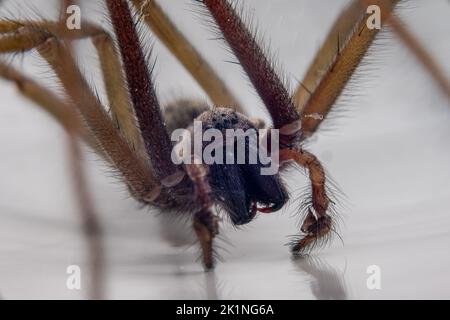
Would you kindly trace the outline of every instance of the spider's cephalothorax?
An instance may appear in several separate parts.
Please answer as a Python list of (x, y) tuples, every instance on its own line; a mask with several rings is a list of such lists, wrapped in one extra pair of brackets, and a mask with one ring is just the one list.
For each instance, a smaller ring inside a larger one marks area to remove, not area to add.
[[(262, 175), (261, 171), (262, 167), (268, 167), (267, 163), (263, 164), (257, 155), (253, 163), (250, 162), (250, 152), (255, 151), (254, 156), (258, 153), (260, 133), (252, 122), (245, 116), (229, 108), (215, 108), (200, 115), (196, 120), (201, 121), (203, 132), (213, 129), (220, 131), (224, 142), (230, 137), (230, 133), (234, 134), (239, 133), (247, 135), (240, 138), (232, 139), (231, 149), (227, 142), (221, 147), (222, 153), (219, 160), (208, 166), (208, 180), (211, 190), (211, 199), (227, 212), (234, 224), (241, 225), (250, 222), (255, 216), (258, 210), (268, 212), (276, 211), (284, 205), (287, 199), (287, 194), (278, 173)], [(242, 164), (238, 159), (240, 147), (244, 156)], [(208, 146), (210, 142), (203, 142), (203, 149)], [(227, 160), (227, 152), (231, 158)]]
[[(203, 138), (213, 130), (219, 135), (222, 142), (220, 147), (212, 151), (212, 155), (215, 156), (213, 163), (205, 164), (203, 159), (201, 165), (207, 174), (205, 181), (208, 185), (207, 190), (211, 203), (224, 210), (229, 216), (234, 225), (241, 225), (250, 222), (259, 210), (266, 213), (278, 211), (286, 203), (288, 196), (277, 170), (271, 174), (261, 174), (262, 168), (266, 168), (270, 165), (267, 161), (269, 157), (262, 162), (259, 151), (261, 135), (260, 131), (263, 121), (256, 119), (251, 119), (231, 108), (220, 107), (211, 109), (204, 103), (182, 99), (168, 105), (164, 111), (164, 116), (168, 130), (172, 134), (174, 130), (182, 128), (188, 129), (191, 145), (191, 153), (195, 152), (192, 141), (198, 137), (194, 132), (195, 122), (200, 125), (201, 133), (200, 137)], [(214, 138), (201, 141), (201, 155), (196, 158), (201, 158), (204, 151), (218, 141)], [(197, 209), (194, 203), (188, 205), (182, 203), (174, 205), (176, 210), (183, 211), (176, 207)], [(266, 138), (266, 144), (270, 147), (270, 140)], [(220, 156), (214, 153), (220, 148)], [(249, 154), (253, 151), (253, 157)]]

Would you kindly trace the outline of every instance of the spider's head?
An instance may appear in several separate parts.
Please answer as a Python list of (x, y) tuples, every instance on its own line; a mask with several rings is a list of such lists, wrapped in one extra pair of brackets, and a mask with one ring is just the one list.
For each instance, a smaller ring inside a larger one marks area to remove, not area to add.
[[(249, 150), (254, 147), (258, 148), (259, 144), (253, 142), (248, 138), (240, 140), (235, 138), (231, 154), (230, 149), (223, 145), (223, 163), (214, 163), (209, 165), (209, 180), (214, 201), (228, 213), (232, 221), (236, 225), (246, 224), (253, 219), (258, 211), (271, 212), (279, 210), (286, 202), (288, 198), (286, 190), (278, 173), (271, 175), (263, 175), (261, 169), (268, 166), (261, 163), (258, 155), (256, 161), (249, 161)], [(203, 132), (209, 129), (216, 129), (221, 132), (225, 143), (227, 135), (225, 129), (233, 129), (236, 134), (240, 128), (244, 133), (253, 132), (247, 130), (252, 129), (258, 139), (259, 133), (253, 122), (243, 115), (227, 108), (217, 108), (201, 114), (197, 120), (202, 120)], [(239, 148), (244, 148), (245, 152), (245, 162), (238, 161)], [(231, 164), (226, 158), (227, 156), (234, 159)], [(204, 143), (205, 148), (209, 143)]]

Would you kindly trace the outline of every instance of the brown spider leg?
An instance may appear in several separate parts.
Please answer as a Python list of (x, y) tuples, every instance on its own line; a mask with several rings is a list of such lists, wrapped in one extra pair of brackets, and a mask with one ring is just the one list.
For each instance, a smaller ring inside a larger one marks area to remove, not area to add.
[(50, 34), (56, 37), (62, 39), (77, 40), (96, 36), (97, 35), (106, 33), (102, 29), (95, 25), (90, 23), (84, 22), (81, 29), (77, 29), (71, 30), (65, 27), (61, 29), (61, 24), (57, 22), (45, 20), (37, 21), (7, 20), (0, 20), (0, 34), (4, 34), (1, 39), (5, 38), (3, 46), (3, 52), (8, 52), (6, 45), (8, 44), (17, 43), (17, 50), (13, 47), (8, 51), (15, 52), (19, 50), (25, 51), (32, 49), (37, 45), (34, 45), (38, 39), (37, 36), (31, 36), (28, 40), (21, 36), (21, 31), (27, 30), (29, 34), (36, 33), (47, 34), (47, 38)]
[[(39, 106), (60, 123), (68, 123), (69, 121), (79, 128), (79, 134), (83, 141), (92, 149), (106, 160), (107, 160), (107, 156), (103, 152), (96, 141), (83, 125), (81, 117), (73, 111), (73, 106), (68, 102), (63, 100), (47, 89), (39, 85), (32, 80), (26, 77), (16, 70), (11, 66), (4, 63), (0, 62), (0, 76), (6, 80), (14, 82), (21, 94), (29, 99)], [(73, 114), (70, 116), (67, 114)]]
[(398, 17), (393, 16), (395, 15), (390, 15), (387, 19), (387, 23), (390, 27), (398, 36), (409, 49), (413, 53), (417, 59), (428, 72), (445, 95), (450, 101), (450, 81), (443, 72), (443, 68), (441, 68), (431, 55), (415, 36), (409, 30)]
[(150, 73), (131, 14), (128, 2), (124, 0), (107, 0), (106, 2), (117, 39), (122, 59), (131, 99), (133, 105), (147, 153), (150, 159), (156, 176), (160, 181), (177, 174), (179, 171), (171, 159), (172, 144), (169, 138), (161, 112), (159, 104), (153, 85)]
[(193, 222), (194, 229), (199, 240), (202, 250), (203, 261), (204, 267), (208, 270), (214, 268), (213, 241), (214, 237), (218, 234), (219, 230), (218, 225), (218, 218), (212, 213), (212, 201), (210, 197), (211, 190), (207, 178), (208, 170), (207, 166), (198, 164), (186, 164), (185, 166), (187, 174), (194, 183), (196, 198), (201, 207), (199, 211), (194, 215)]
[(246, 27), (229, 2), (225, 0), (204, 0), (203, 2), (210, 12), (221, 31), (225, 39), (236, 56), (268, 110), (274, 123), (274, 128), (280, 128), (300, 121), (300, 115), (294, 106), (293, 101), (278, 75), (276, 74), (272, 65), (262, 51), (255, 38)]
[(88, 184), (86, 180), (82, 159), (82, 155), (79, 143), (77, 140), (77, 133), (66, 128), (68, 135), (69, 157), (69, 163), (72, 169), (72, 178), (76, 195), (77, 195), (82, 215), (82, 223), (84, 232), (88, 243), (90, 267), (90, 275), (91, 279), (89, 286), (90, 298), (96, 300), (103, 298), (104, 280), (104, 256), (101, 225), (94, 208), (90, 194), (87, 189)]
[(155, 200), (154, 197), (159, 195), (160, 191), (160, 186), (152, 173), (141, 159), (135, 155), (129, 146), (119, 133), (115, 129), (111, 120), (96, 96), (91, 91), (86, 81), (80, 72), (73, 58), (64, 45), (54, 38), (49, 38), (44, 44), (38, 47), (39, 53), (46, 59), (60, 79), (63, 86), (69, 95), (76, 103), (84, 119), (95, 136), (111, 159), (113, 163), (123, 175), (131, 189), (132, 193), (137, 199), (150, 200)]
[(87, 183), (85, 177), (85, 173), (82, 165), (81, 152), (78, 140), (79, 135), (94, 145), (94, 143), (86, 133), (78, 115), (72, 108), (62, 101), (51, 92), (25, 77), (11, 67), (0, 62), (0, 77), (16, 83), (17, 87), (24, 96), (38, 105), (60, 123), (66, 131), (69, 150), (69, 162), (72, 169), (72, 175), (74, 186), (80, 207), (83, 227), (86, 237), (89, 250), (90, 271), (91, 281), (89, 288), (89, 297), (92, 299), (101, 299), (103, 296), (103, 269), (104, 261), (101, 226), (93, 205), (92, 200), (87, 190)]
[(148, 161), (145, 149), (131, 102), (125, 79), (123, 73), (119, 55), (109, 35), (105, 34), (99, 34), (93, 38), (93, 42), (97, 50), (100, 60), (101, 69), (110, 108), (111, 116), (116, 127), (123, 135), (131, 146), (142, 159)]
[[(304, 138), (311, 136), (315, 132), (331, 110), (336, 100), (339, 96), (370, 47), (379, 31), (378, 29), (369, 30), (366, 25), (366, 8), (372, 4), (380, 6), (383, 25), (388, 24), (392, 29), (414, 54), (439, 85), (446, 96), (450, 98), (450, 83), (429, 53), (399, 20), (392, 13), (399, 0), (353, 0), (350, 6), (342, 12), (335, 23), (313, 62), (310, 66), (306, 75), (298, 87), (294, 96), (296, 105), (302, 112), (302, 126), (304, 133)], [(326, 70), (326, 72), (319, 71)]]
[(80, 72), (72, 56), (65, 46), (47, 32), (24, 27), (13, 34), (0, 37), (0, 52), (17, 52), (23, 50), (29, 50), (37, 46), (40, 54), (44, 57), (54, 70), (70, 98), (75, 104), (96, 140), (114, 165), (120, 172), (130, 187), (133, 195), (138, 199), (154, 199), (159, 193), (160, 186), (146, 164), (134, 154), (127, 143), (115, 129), (110, 118)]
[(270, 63), (258, 45), (254, 37), (247, 29), (230, 4), (224, 0), (203, 0), (221, 30), (225, 38), (240, 62), (267, 108), (274, 122), (274, 127), (280, 129), (280, 161), (293, 160), (302, 166), (308, 169), (312, 188), (312, 208), (314, 212), (310, 209), (302, 226), (302, 230), (306, 233), (305, 237), (295, 244), (292, 251), (299, 252), (323, 238), (328, 234), (332, 226), (331, 218), (327, 213), (330, 204), (325, 185), (325, 173), (320, 163), (315, 156), (299, 148), (298, 143), (302, 133), (299, 113), (286, 89), (279, 78), (275, 73)]
[[(313, 134), (326, 117), (370, 47), (379, 31), (378, 29), (368, 30), (365, 17), (367, 6), (363, 6), (359, 0), (354, 0), (348, 8), (341, 13), (309, 68), (301, 84), (294, 95), (296, 106), (302, 113), (302, 129), (304, 133), (303, 138), (307, 138)], [(388, 16), (400, 0), (374, 0), (369, 2), (380, 7), (382, 17)]]
[[(20, 37), (20, 33), (27, 29), (50, 34), (60, 39), (75, 40), (90, 38), (96, 48), (99, 57), (101, 69), (112, 118), (115, 126), (121, 133), (132, 148), (141, 156), (144, 161), (147, 161), (145, 150), (136, 121), (134, 113), (124, 79), (119, 55), (110, 36), (104, 30), (99, 27), (83, 21), (82, 30), (69, 30), (56, 22), (46, 21), (33, 22), (31, 21), (0, 21), (0, 33), (9, 33), (12, 37), (16, 36)], [(27, 50), (33, 47), (22, 47), (21, 50)], [(71, 47), (69, 45), (68, 50), (70, 51)]]
[(142, 18), (155, 34), (181, 63), (208, 95), (215, 106), (231, 107), (242, 114), (244, 112), (230, 90), (201, 54), (186, 38), (170, 19), (168, 16), (155, 0), (131, 0), (137, 10), (142, 16)]
[(327, 70), (341, 50), (346, 44), (347, 40), (355, 30), (355, 26), (363, 17), (365, 12), (358, 1), (352, 1), (340, 14), (330, 29), (329, 33), (318, 52), (316, 54), (303, 79), (299, 84), (294, 94), (294, 100), (295, 104), (299, 110), (303, 110), (305, 104), (317, 86), (319, 80), (323, 75), (325, 70)]
[(316, 241), (322, 239), (327, 236), (332, 229), (332, 219), (327, 213), (330, 203), (326, 190), (326, 178), (324, 170), (318, 159), (310, 153), (301, 149), (284, 149), (280, 151), (280, 162), (292, 160), (309, 171), (309, 177), (311, 182), (312, 202), (304, 221), (301, 227), (301, 231), (306, 235), (292, 246), (292, 251), (295, 253), (301, 253), (308, 247), (316, 243)]

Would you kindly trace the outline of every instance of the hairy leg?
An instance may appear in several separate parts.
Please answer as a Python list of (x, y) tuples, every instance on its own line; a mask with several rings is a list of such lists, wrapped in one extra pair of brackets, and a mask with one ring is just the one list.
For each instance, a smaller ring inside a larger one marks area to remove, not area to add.
[(111, 115), (116, 128), (120, 131), (132, 148), (142, 159), (147, 160), (148, 158), (146, 154), (142, 139), (127, 88), (127, 85), (123, 73), (119, 55), (109, 35), (105, 34), (99, 34), (93, 38), (93, 42), (99, 54), (103, 80), (108, 98)]
[(426, 49), (414, 35), (403, 23), (400, 18), (390, 15), (387, 19), (387, 23), (390, 27), (397, 35), (415, 56), (432, 78), (449, 100), (450, 102), (450, 81), (447, 77), (442, 70), (443, 70)]
[(68, 156), (71, 169), (74, 190), (77, 197), (81, 212), (82, 224), (83, 229), (88, 245), (88, 257), (90, 264), (89, 298), (95, 300), (103, 298), (104, 284), (104, 254), (102, 236), (102, 230), (100, 221), (95, 211), (92, 199), (88, 189), (88, 184), (85, 175), (85, 171), (83, 167), (82, 154), (80, 146), (76, 132), (67, 130), (68, 146), (69, 151)]
[(223, 81), (203, 57), (186, 38), (170, 19), (167, 15), (155, 0), (132, 0), (132, 2), (142, 18), (155, 34), (190, 73), (208, 95), (216, 107), (217, 106), (230, 107), (239, 112), (244, 113), (237, 100)]
[[(231, 4), (225, 0), (204, 0), (203, 3), (208, 9), (221, 31), (225, 39), (236, 56), (265, 105), (271, 116), (275, 128), (282, 129), (300, 120), (300, 116), (296, 109), (290, 96), (279, 76), (275, 72), (273, 65), (268, 59), (257, 42), (254, 35), (252, 35), (236, 12)], [(288, 131), (292, 130), (289, 126)]]
[(105, 110), (91, 90), (79, 70), (73, 58), (64, 45), (54, 38), (49, 38), (43, 45), (39, 46), (38, 50), (51, 66), (60, 79), (63, 86), (73, 101), (76, 101), (79, 110), (90, 129), (105, 151), (110, 157), (113, 163), (123, 174), (138, 199), (143, 199), (153, 192), (153, 188), (158, 188), (159, 184), (153, 177), (146, 164), (141, 161), (133, 152), (126, 142), (115, 129), (111, 120)]
[[(72, 52), (71, 41), (88, 38), (92, 39), (97, 51), (99, 57), (102, 74), (108, 99), (111, 116), (115, 125), (133, 149), (145, 159), (145, 151), (128, 94), (126, 82), (123, 76), (120, 59), (111, 37), (102, 29), (90, 23), (83, 22), (81, 30), (69, 30), (65, 26), (55, 22), (47, 21), (40, 21), (36, 22), (28, 21), (0, 21), (0, 34), (3, 33), (3, 46), (0, 51), (8, 52), (7, 43), (22, 43), (13, 46), (9, 52), (23, 51), (31, 49), (39, 42), (39, 34), (43, 34), (48, 37), (53, 36), (65, 40), (68, 52)], [(26, 40), (27, 34), (36, 39), (28, 44)]]
[[(317, 129), (331, 109), (367, 52), (379, 31), (378, 29), (368, 30), (365, 17), (367, 6), (362, 6), (360, 2), (357, 0), (352, 3), (350, 7), (342, 13), (335, 24), (336, 30), (334, 27), (330, 32), (322, 47), (318, 53), (315, 60), (308, 71), (303, 83), (307, 84), (309, 92), (307, 93), (299, 86), (295, 96), (296, 101), (306, 101), (305, 105), (297, 105), (302, 110), (302, 115), (311, 115), (316, 114), (320, 117), (303, 117), (302, 122), (302, 126), (305, 138), (311, 136)], [(375, 0), (370, 3), (380, 6), (382, 18), (393, 10), (399, 0)], [(347, 24), (341, 31), (338, 27), (344, 24)], [(326, 70), (322, 73), (318, 73), (317, 70)]]
[(39, 52), (47, 61), (54, 70), (64, 88), (84, 120), (98, 144), (114, 166), (118, 169), (136, 198), (144, 200), (154, 200), (158, 194), (159, 184), (146, 164), (135, 155), (128, 144), (115, 128), (109, 116), (86, 82), (78, 68), (70, 52), (65, 45), (61, 43), (47, 30), (42, 30), (35, 27), (21, 27), (15, 32), (0, 37), (0, 52), (18, 52), (28, 50), (37, 47)]
[(293, 161), (308, 170), (311, 184), (311, 189), (312, 197), (310, 206), (308, 209), (307, 215), (301, 227), (301, 231), (306, 235), (292, 245), (292, 251), (296, 253), (302, 253), (310, 246), (315, 244), (317, 240), (320, 240), (327, 236), (332, 228), (332, 219), (327, 213), (330, 203), (326, 190), (326, 178), (324, 170), (320, 162), (313, 154), (301, 149), (296, 150), (292, 149), (284, 149), (280, 151), (280, 162)]
[(293, 160), (299, 165), (309, 170), (312, 192), (311, 206), (303, 223), (302, 230), (307, 235), (293, 247), (293, 252), (300, 252), (325, 237), (331, 229), (331, 218), (327, 213), (329, 206), (329, 200), (325, 185), (326, 180), (324, 170), (316, 157), (302, 149), (299, 143), (303, 133), (300, 124), (300, 114), (283, 83), (276, 74), (272, 66), (255, 39), (235, 11), (232, 5), (227, 0), (205, 0), (203, 1), (218, 25), (228, 43), (243, 67), (271, 115), (275, 128), (280, 129), (280, 161)]
[[(294, 96), (294, 101), (297, 108), (302, 111), (309, 98), (316, 88), (320, 80), (341, 51), (347, 45), (347, 41), (356, 30), (359, 31), (356, 25), (363, 19), (365, 12), (363, 8), (358, 1), (352, 1), (351, 4), (342, 11), (330, 29), (330, 30), (322, 45), (316, 54), (303, 79), (296, 89)], [(303, 119), (303, 125), (307, 119)]]
[(186, 170), (187, 174), (194, 183), (195, 187), (195, 192), (196, 198), (200, 205), (200, 209), (196, 214), (195, 212), (193, 220), (194, 229), (200, 242), (203, 256), (203, 261), (204, 267), (208, 270), (214, 267), (213, 242), (214, 237), (218, 234), (218, 218), (212, 213), (212, 202), (210, 196), (211, 189), (207, 180), (208, 169), (206, 165), (190, 164), (186, 164)]
[[(184, 172), (179, 170), (174, 174), (165, 177), (162, 182), (162, 187), (146, 165), (135, 154), (114, 128), (113, 123), (96, 97), (92, 92), (78, 68), (68, 47), (57, 39), (51, 32), (30, 26), (0, 24), (4, 30), (10, 31), (14, 27), (16, 31), (0, 39), (0, 52), (11, 52), (27, 50), (37, 47), (39, 52), (47, 61), (54, 70), (67, 93), (74, 102), (81, 115), (108, 158), (122, 173), (136, 198), (143, 201), (164, 205), (174, 200), (169, 195), (171, 187), (176, 185), (184, 178)], [(204, 255), (204, 266), (210, 269), (213, 265), (212, 246), (212, 239), (215, 233), (213, 225), (218, 225), (210, 222), (215, 219), (211, 212), (211, 218), (207, 218), (209, 210), (202, 209), (194, 218), (194, 225), (199, 237)], [(106, 56), (108, 51), (112, 50), (109, 40), (105, 40), (105, 35), (92, 31), (91, 35), (97, 36), (95, 41), (101, 56)], [(104, 69), (115, 61), (108, 60), (112, 55), (103, 58)], [(62, 33), (57, 27), (53, 31)], [(81, 33), (76, 36), (83, 37), (86, 35)], [(206, 184), (202, 181), (200, 188)], [(193, 175), (193, 181), (197, 182)], [(59, 111), (58, 105), (55, 110)]]
[(26, 77), (10, 65), (0, 61), (0, 77), (6, 80), (14, 82), (17, 88), (21, 94), (39, 106), (56, 120), (64, 126), (71, 124), (78, 127), (79, 134), (82, 139), (88, 146), (106, 159), (108, 158), (103, 154), (96, 141), (83, 125), (81, 117), (74, 111), (74, 107), (69, 102), (62, 99), (49, 90), (38, 84), (34, 81)]
[(132, 104), (134, 108), (146, 149), (156, 176), (160, 181), (177, 173), (178, 170), (176, 166), (171, 160), (171, 152), (172, 146), (161, 112), (158, 100), (153, 85), (149, 69), (144, 55), (130, 10), (128, 2), (124, 0), (107, 0), (106, 2), (117, 38)]
[(104, 260), (102, 246), (102, 236), (100, 222), (95, 211), (90, 195), (87, 191), (87, 184), (83, 167), (80, 147), (78, 139), (81, 135), (88, 144), (91, 144), (95, 147), (95, 143), (87, 133), (77, 113), (66, 102), (62, 101), (51, 92), (29, 79), (22, 75), (11, 67), (5, 64), (0, 62), (0, 77), (16, 83), (17, 87), (24, 96), (38, 105), (60, 123), (67, 133), (68, 156), (73, 178), (73, 184), (80, 208), (83, 230), (85, 234), (88, 247), (90, 266), (91, 283), (89, 287), (89, 297), (92, 299), (101, 299), (103, 295), (103, 268)]
[(438, 65), (425, 48), (392, 12), (400, 0), (353, 0), (349, 6), (341, 13), (324, 42), (294, 95), (295, 105), (302, 113), (302, 128), (304, 132), (304, 139), (314, 134), (331, 110), (334, 104), (367, 52), (379, 32), (378, 28), (371, 30), (367, 28), (367, 19), (366, 10), (369, 5), (376, 5), (380, 7), (383, 27), (388, 24), (417, 58), (439, 86), (444, 94), (450, 99), (450, 83)]

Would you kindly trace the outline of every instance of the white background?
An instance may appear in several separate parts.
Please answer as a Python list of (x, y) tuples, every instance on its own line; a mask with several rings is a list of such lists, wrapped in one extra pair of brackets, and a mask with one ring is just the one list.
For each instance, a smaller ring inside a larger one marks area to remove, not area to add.
[[(89, 156), (88, 169), (91, 189), (106, 232), (108, 266), (106, 272), (108, 298), (193, 299), (217, 298), (230, 299), (309, 299), (450, 298), (449, 254), (450, 234), (450, 147), (450, 105), (408, 51), (388, 32), (370, 53), (371, 63), (360, 71), (345, 100), (338, 103), (336, 119), (331, 119), (310, 145), (347, 197), (342, 216), (341, 234), (344, 244), (336, 238), (331, 246), (306, 259), (294, 260), (284, 245), (297, 230), (295, 211), (302, 188), (308, 183), (302, 174), (291, 175), (289, 181), (293, 200), (288, 208), (279, 213), (262, 216), (239, 230), (224, 225), (221, 230), (229, 243), (221, 242), (219, 251), (223, 259), (214, 272), (204, 273), (197, 259), (197, 246), (174, 247), (162, 237), (190, 230), (189, 226), (167, 232), (167, 224), (154, 213), (140, 208), (108, 174), (100, 162)], [(13, 85), (0, 80), (0, 296), (6, 299), (22, 298), (39, 299), (53, 298), (74, 299), (85, 298), (87, 274), (83, 273), (83, 290), (71, 291), (66, 288), (66, 267), (74, 263), (86, 270), (85, 249), (69, 178), (63, 132), (55, 122), (33, 105), (19, 96)], [(243, 1), (255, 17), (293, 85), (302, 77), (335, 18), (348, 1), (317, 0)], [(224, 61), (231, 58), (222, 44), (214, 40), (190, 0), (158, 1), (223, 77), (252, 115), (265, 116), (260, 102), (239, 67)], [(414, 1), (406, 3), (398, 12), (450, 75), (448, 59), (450, 52), (450, 3), (444, 0)], [(163, 104), (180, 97), (195, 97), (205, 99), (205, 95), (165, 48), (156, 41), (153, 53), (157, 60), (155, 76), (158, 93)], [(6, 0), (0, 7), (0, 15), (25, 18), (33, 7), (46, 16), (56, 17), (48, 1), (26, 1)], [(28, 73), (54, 87), (51, 74), (34, 54), (13, 60)], [(366, 268), (377, 264), (381, 269), (381, 290), (368, 290)], [(83, 13), (103, 23), (102, 9), (93, 0), (89, 7), (83, 8)], [(89, 45), (82, 45), (80, 61), (95, 67), (96, 57)], [(85, 67), (101, 95), (103, 91), (95, 68)]]

